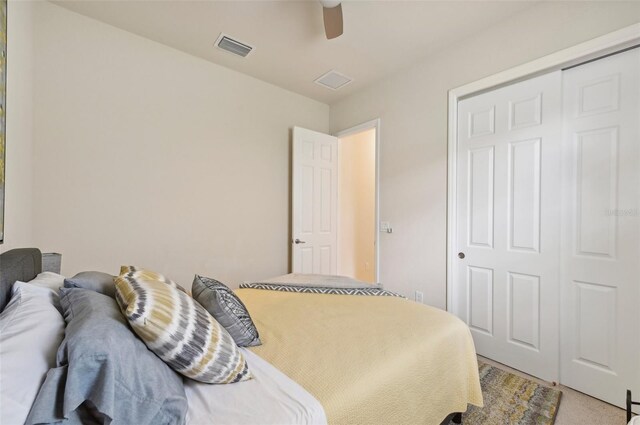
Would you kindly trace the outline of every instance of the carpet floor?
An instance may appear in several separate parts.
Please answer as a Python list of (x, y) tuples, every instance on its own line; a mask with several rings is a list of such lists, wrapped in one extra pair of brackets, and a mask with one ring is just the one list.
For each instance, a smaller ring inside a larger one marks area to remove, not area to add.
[(546, 387), (526, 378), (511, 373), (485, 363), (479, 362), (479, 368), (480, 378), (484, 401), (484, 408), (479, 408), (471, 405), (463, 417), (463, 425), (550, 425), (554, 424), (562, 393), (559, 389)]

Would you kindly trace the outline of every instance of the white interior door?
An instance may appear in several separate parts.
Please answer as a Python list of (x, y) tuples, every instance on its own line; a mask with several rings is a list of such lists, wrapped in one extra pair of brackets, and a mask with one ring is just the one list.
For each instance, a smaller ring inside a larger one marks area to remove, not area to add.
[(337, 216), (338, 188), (337, 184), (338, 156), (338, 138), (299, 127), (295, 127), (293, 132), (292, 237), (292, 268), (294, 273), (337, 274)]
[(640, 51), (635, 49), (565, 71), (563, 77), (565, 134), (564, 138), (565, 188), (563, 199), (562, 298), (561, 379), (564, 384), (619, 406), (623, 405), (627, 388), (640, 395), (640, 69)]
[(558, 342), (559, 260), (559, 171), (561, 124), (561, 75), (558, 71), (463, 100), (458, 105), (457, 215), (456, 219), (457, 249), (461, 253), (454, 269), (454, 312), (469, 325), (479, 354), (550, 381), (557, 381), (559, 373)]

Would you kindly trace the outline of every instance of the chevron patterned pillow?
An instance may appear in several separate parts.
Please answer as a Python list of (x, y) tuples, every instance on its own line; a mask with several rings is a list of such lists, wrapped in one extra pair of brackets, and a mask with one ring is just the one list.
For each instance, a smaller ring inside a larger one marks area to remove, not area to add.
[(170, 280), (160, 274), (135, 267), (123, 266), (120, 275), (115, 280), (117, 302), (132, 328), (147, 346), (152, 351), (176, 371), (189, 378), (206, 383), (221, 384), (231, 383), (251, 379), (247, 363), (229, 333), (200, 305)]
[(195, 275), (192, 287), (193, 298), (209, 312), (230, 334), (238, 346), (245, 347), (261, 345), (257, 328), (253, 322), (247, 308), (232, 290), (222, 283), (214, 279)]

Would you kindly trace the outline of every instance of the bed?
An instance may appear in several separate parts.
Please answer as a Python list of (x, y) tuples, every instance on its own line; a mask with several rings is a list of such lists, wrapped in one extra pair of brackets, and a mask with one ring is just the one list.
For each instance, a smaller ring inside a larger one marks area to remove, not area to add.
[[(184, 386), (189, 405), (187, 424), (303, 424), (433, 424), (448, 423), (457, 412), (465, 412), (469, 403), (481, 407), (482, 401), (475, 350), (469, 330), (463, 322), (446, 312), (394, 296), (342, 295), (312, 291), (302, 293), (255, 286), (238, 289), (236, 293), (248, 309), (260, 333), (262, 345), (242, 349), (255, 379), (228, 385), (212, 385), (184, 379)], [(30, 280), (39, 273), (38, 250), (3, 253), (0, 268), (4, 288), (14, 280)]]

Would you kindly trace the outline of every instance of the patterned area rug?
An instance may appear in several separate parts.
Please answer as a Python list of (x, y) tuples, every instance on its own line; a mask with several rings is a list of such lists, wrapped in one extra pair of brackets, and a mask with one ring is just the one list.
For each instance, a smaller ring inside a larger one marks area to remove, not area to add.
[(467, 412), (463, 416), (463, 425), (550, 425), (554, 424), (562, 393), (559, 389), (544, 387), (535, 382), (481, 362), (479, 362), (479, 371), (485, 407), (481, 408), (470, 406)]

